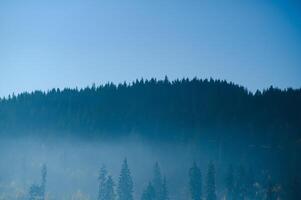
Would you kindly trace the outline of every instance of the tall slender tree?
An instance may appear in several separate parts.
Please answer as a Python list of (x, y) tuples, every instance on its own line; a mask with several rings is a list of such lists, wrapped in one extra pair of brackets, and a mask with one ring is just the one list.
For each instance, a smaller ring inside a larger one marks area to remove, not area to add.
[(206, 180), (206, 200), (215, 200), (217, 199), (216, 194), (215, 177), (215, 168), (213, 162), (210, 162), (208, 168), (208, 170)]
[(141, 198), (141, 200), (154, 200), (156, 199), (156, 195), (155, 190), (151, 182), (150, 182), (147, 187), (143, 192)]
[(161, 200), (163, 199), (162, 188), (163, 185), (162, 178), (161, 170), (159, 165), (158, 162), (156, 162), (154, 168), (154, 173), (152, 183), (153, 186), (155, 191), (155, 196), (156, 200)]
[(194, 162), (192, 167), (189, 170), (189, 185), (191, 197), (192, 200), (200, 200), (202, 196), (202, 178), (201, 171), (195, 162)]
[(127, 159), (124, 159), (121, 170), (119, 179), (117, 191), (118, 195), (118, 200), (133, 200), (133, 183), (129, 167), (128, 166)]
[(35, 184), (31, 185), (30, 189), (29, 190), (29, 200), (44, 200), (45, 198), (45, 191), (46, 183), (47, 169), (45, 163), (42, 167), (41, 174), (41, 181), (40, 185)]
[(99, 185), (98, 200), (106, 200), (105, 194), (106, 192), (106, 187), (107, 175), (107, 171), (105, 166), (103, 165), (100, 170), (98, 179), (99, 181)]
[(108, 177), (105, 183), (105, 191), (104, 196), (105, 198), (103, 199), (108, 200), (115, 200), (116, 198), (115, 189), (114, 191), (115, 184), (111, 176), (108, 176)]
[(167, 185), (166, 177), (163, 178), (162, 189), (162, 200), (169, 200), (169, 195)]
[(46, 164), (43, 164), (41, 171), (41, 187), (40, 185), (41, 189), (41, 193), (42, 199), (45, 199), (46, 185), (47, 169), (47, 168)]

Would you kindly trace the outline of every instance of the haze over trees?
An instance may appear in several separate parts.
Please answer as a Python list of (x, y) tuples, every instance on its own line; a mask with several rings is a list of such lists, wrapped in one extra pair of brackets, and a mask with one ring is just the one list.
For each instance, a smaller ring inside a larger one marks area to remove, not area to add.
[[(133, 200), (179, 200), (183, 199), (202, 200), (216, 200), (225, 198), (231, 200), (272, 200), (277, 199), (300, 200), (300, 168), (301, 160), (299, 155), (301, 143), (301, 89), (282, 90), (271, 87), (266, 90), (253, 93), (238, 85), (218, 80), (185, 79), (169, 81), (167, 77), (163, 80), (138, 80), (130, 84), (126, 83), (115, 85), (111, 83), (79, 89), (53, 89), (46, 92), (38, 91), (9, 96), (0, 100), (0, 157), (2, 158), (0, 168), (0, 195), (21, 192), (15, 197), (3, 197), (4, 199), (15, 200), (25, 197), (30, 200), (63, 199)], [(36, 175), (43, 163), (48, 163), (42, 169), (41, 178)], [(105, 164), (98, 173), (100, 163)], [(69, 193), (76, 194), (71, 198)]]

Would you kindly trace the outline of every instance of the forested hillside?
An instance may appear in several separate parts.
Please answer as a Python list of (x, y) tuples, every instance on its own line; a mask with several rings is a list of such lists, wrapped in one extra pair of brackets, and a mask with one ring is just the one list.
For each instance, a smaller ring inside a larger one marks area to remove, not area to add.
[[(77, 136), (92, 137), (102, 137), (123, 136), (134, 133), (146, 137), (161, 139), (184, 140), (212, 137), (222, 137), (246, 138), (250, 141), (255, 140), (265, 143), (280, 142), (298, 142), (301, 138), (301, 89), (291, 89), (281, 90), (272, 87), (261, 92), (251, 93), (244, 87), (224, 81), (216, 80), (185, 79), (172, 81), (166, 80), (138, 80), (129, 84), (125, 83), (116, 85), (109, 83), (104, 85), (88, 87), (83, 89), (53, 89), (47, 92), (37, 91), (30, 93), (23, 93), (16, 96), (12, 95), (6, 98), (2, 98), (0, 102), (0, 129), (2, 134), (15, 131), (19, 134), (27, 134), (24, 132), (38, 132), (44, 130), (59, 130), (61, 135), (65, 130)], [(17, 132), (22, 129), (22, 133)]]
[[(155, 174), (166, 197), (161, 199), (168, 199), (167, 190), (171, 199), (200, 199), (201, 195), (209, 199), (219, 199), (233, 196), (233, 199), (276, 199), (283, 196), (294, 200), (300, 199), (300, 172), (301, 160), (299, 155), (301, 144), (301, 89), (281, 89), (271, 88), (253, 93), (238, 85), (218, 80), (183, 79), (170, 82), (166, 77), (164, 80), (138, 80), (129, 84), (108, 84), (80, 89), (53, 89), (46, 92), (38, 91), (9, 96), (0, 100), (0, 127), (1, 139), (0, 144), (1, 160), (0, 171), (5, 172), (0, 175), (0, 191), (7, 196), (17, 194), (19, 190), (23, 191), (21, 196), (38, 197), (44, 198), (49, 194), (54, 195), (52, 199), (79, 194), (92, 195), (92, 197), (78, 199), (96, 199), (97, 183), (97, 171), (103, 162), (112, 173), (100, 177), (99, 181), (108, 183), (107, 192), (99, 192), (98, 199), (107, 193), (111, 196), (103, 199), (115, 199), (116, 191), (119, 197), (124, 195), (119, 189), (124, 187), (121, 174), (117, 180), (121, 160), (126, 156), (132, 163), (133, 180), (125, 179), (131, 187), (126, 187), (126, 194), (134, 195), (134, 199), (154, 199), (155, 189), (158, 181), (150, 181), (151, 168), (154, 162), (160, 161), (165, 172), (163, 177), (159, 177), (160, 171), (158, 166)], [(44, 162), (49, 166), (49, 188), (45, 189), (46, 168), (42, 166), (42, 176), (39, 184), (32, 184), (37, 182), (36, 172)], [(129, 177), (127, 162), (124, 166), (125, 177)], [(12, 197), (6, 199), (19, 199), (19, 197)]]

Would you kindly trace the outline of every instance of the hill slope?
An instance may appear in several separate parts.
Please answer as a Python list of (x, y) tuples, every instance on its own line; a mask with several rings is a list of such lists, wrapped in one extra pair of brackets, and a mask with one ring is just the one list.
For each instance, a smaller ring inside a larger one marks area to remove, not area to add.
[(54, 130), (71, 132), (75, 135), (86, 137), (100, 137), (125, 136), (131, 133), (136, 133), (149, 138), (185, 140), (190, 139), (213, 137), (222, 137), (241, 138), (265, 142), (279, 142), (298, 141), (301, 134), (301, 90), (286, 89), (282, 90), (271, 88), (262, 92), (250, 93), (244, 87), (218, 80), (183, 79), (170, 82), (167, 78), (163, 80), (138, 80), (130, 84), (109, 84), (89, 87), (82, 89), (53, 89), (47, 92), (36, 91), (32, 93), (23, 93), (17, 96), (11, 96), (0, 101), (0, 131), (4, 134), (8, 132)]

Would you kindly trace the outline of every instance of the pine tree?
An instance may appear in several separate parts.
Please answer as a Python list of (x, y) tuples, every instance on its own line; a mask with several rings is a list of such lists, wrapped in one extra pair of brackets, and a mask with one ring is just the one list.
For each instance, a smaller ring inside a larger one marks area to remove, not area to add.
[(103, 165), (100, 171), (98, 179), (99, 181), (99, 185), (98, 200), (106, 200), (105, 195), (106, 191), (105, 193), (106, 188), (105, 186), (107, 179), (107, 171), (105, 166)]
[(41, 189), (41, 193), (42, 199), (45, 199), (46, 183), (47, 169), (47, 167), (45, 163), (42, 167), (41, 174), (41, 187), (40, 185)]
[(47, 169), (45, 163), (42, 167), (41, 174), (41, 183), (40, 185), (32, 184), (29, 190), (29, 200), (44, 200), (45, 198), (45, 191), (46, 183)]
[(192, 167), (190, 168), (189, 173), (189, 183), (191, 196), (192, 200), (200, 200), (202, 196), (202, 179), (201, 172), (196, 163), (194, 162)]
[(115, 184), (111, 176), (108, 176), (108, 177), (105, 183), (105, 187), (104, 198), (106, 200), (114, 200), (116, 199), (116, 195), (114, 190)]
[(215, 168), (213, 163), (211, 162), (210, 161), (207, 174), (206, 185), (206, 200), (215, 200), (217, 199), (216, 195), (215, 180)]
[(169, 200), (169, 197), (167, 185), (166, 177), (163, 178), (162, 193), (162, 200)]
[(154, 168), (154, 174), (152, 182), (155, 192), (155, 196), (156, 200), (161, 200), (163, 199), (162, 190), (162, 184), (163, 186), (162, 180), (162, 176), (159, 164), (156, 161)]
[(118, 200), (133, 200), (133, 182), (132, 180), (130, 171), (128, 166), (127, 159), (124, 159), (124, 161), (122, 165), (122, 169), (121, 170), (119, 179), (117, 193), (118, 191)]
[(150, 182), (147, 187), (143, 192), (141, 198), (141, 200), (154, 200), (156, 199), (156, 195), (155, 190), (151, 182)]
[(32, 185), (31, 186), (29, 190), (29, 200), (43, 200), (43, 197), (41, 195), (41, 189), (39, 185), (34, 184)]

